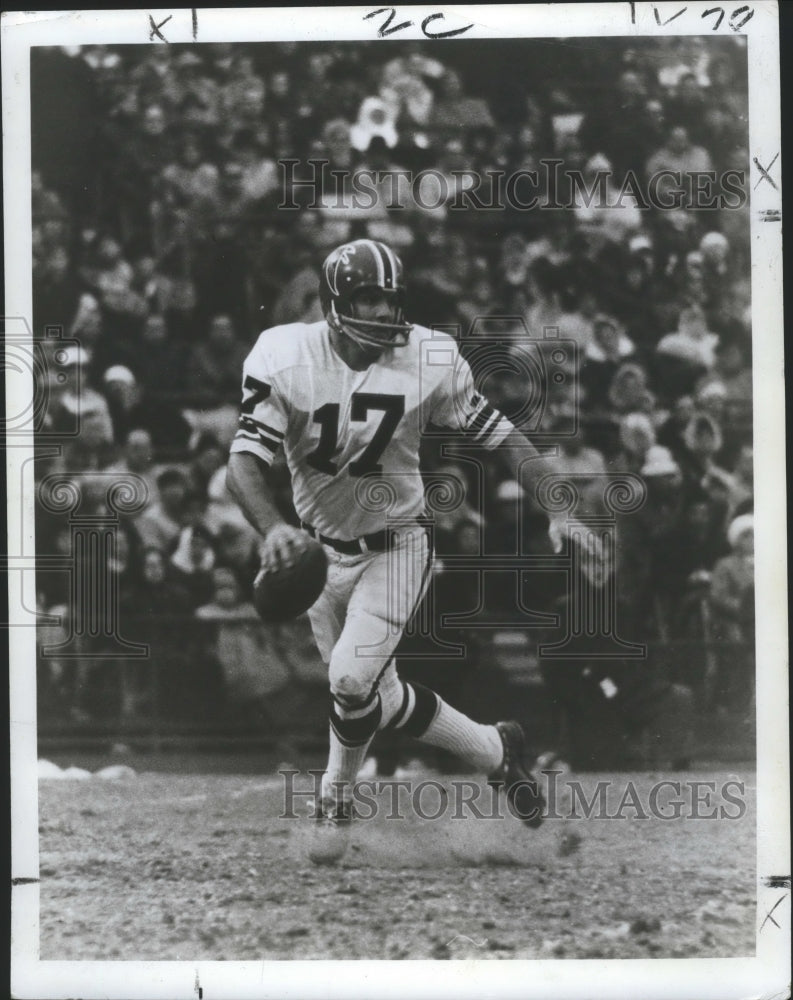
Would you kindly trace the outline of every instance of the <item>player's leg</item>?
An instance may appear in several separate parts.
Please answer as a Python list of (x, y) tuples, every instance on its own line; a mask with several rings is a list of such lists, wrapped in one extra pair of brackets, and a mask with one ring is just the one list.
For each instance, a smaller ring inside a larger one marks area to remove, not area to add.
[(401, 681), (392, 663), (383, 675), (379, 686), (382, 708), (381, 728), (388, 728), (426, 743), (455, 753), (476, 769), (487, 774), (497, 769), (503, 759), (503, 744), (496, 726), (480, 724), (452, 707), (427, 687), (419, 683)]
[(331, 689), (329, 762), (322, 784), (323, 807), (328, 812), (344, 808), (352, 796), (352, 785), (365, 758), (368, 747), (382, 720), (382, 707), (379, 682), (392, 657), (405, 626), (423, 596), (429, 578), (431, 557), (425, 531), (410, 524), (400, 535), (398, 543), (387, 552), (378, 553), (348, 565), (348, 600), (344, 625), (330, 654), (329, 675)]
[(381, 728), (390, 728), (428, 744), (452, 752), (486, 775), (491, 783), (504, 788), (511, 811), (532, 828), (540, 825), (545, 802), (536, 779), (524, 765), (524, 734), (521, 726), (513, 721), (489, 725), (478, 723), (452, 707), (431, 690), (416, 682), (403, 682), (390, 664), (380, 683), (381, 709)]
[[(517, 722), (504, 722), (493, 725), (479, 723), (453, 707), (424, 685), (414, 682), (402, 682), (393, 665), (389, 662), (379, 681), (380, 705), (379, 728), (389, 728), (455, 754), (495, 782), (504, 782), (511, 806), (529, 826), (539, 825), (544, 804), (537, 782), (524, 765), (524, 733)], [(404, 572), (405, 555), (398, 550), (392, 553), (391, 571)], [(401, 630), (406, 626), (409, 616), (401, 618)], [(421, 592), (421, 598), (426, 590), (426, 583)]]
[[(330, 665), (334, 650), (344, 630), (346, 611), (354, 586), (363, 569), (361, 564), (349, 564), (336, 553), (329, 551), (328, 580), (321, 596), (308, 612), (316, 645), (324, 662)], [(331, 703), (329, 713), (329, 760), (323, 782), (323, 788), (343, 779), (343, 775), (352, 769), (357, 752), (346, 744), (356, 741), (337, 737), (338, 725), (334, 725), (336, 720), (347, 714), (345, 707), (336, 701), (331, 685)], [(330, 789), (328, 789), (328, 805), (330, 806)], [(352, 751), (353, 760), (346, 759)], [(316, 807), (321, 810), (321, 801)], [(356, 715), (354, 708), (350, 715)]]

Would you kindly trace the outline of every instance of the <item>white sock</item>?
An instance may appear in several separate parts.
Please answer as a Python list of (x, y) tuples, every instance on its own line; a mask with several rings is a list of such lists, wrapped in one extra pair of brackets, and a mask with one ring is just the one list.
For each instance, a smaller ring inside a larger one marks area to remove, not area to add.
[(352, 786), (364, 761), (381, 716), (380, 696), (375, 692), (367, 704), (359, 708), (350, 709), (334, 703), (331, 713), (331, 723), (329, 727), (329, 756), (327, 768), (321, 784), (322, 802), (350, 802), (352, 795)]
[(451, 751), (464, 759), (480, 771), (488, 775), (501, 765), (503, 758), (503, 743), (495, 726), (477, 723), (452, 707), (439, 698), (439, 710), (427, 729), (419, 739), (423, 742)]
[(350, 801), (352, 796), (352, 786), (365, 759), (371, 740), (362, 746), (348, 747), (341, 743), (330, 726), (330, 744), (328, 764), (321, 785), (322, 801), (327, 802)]

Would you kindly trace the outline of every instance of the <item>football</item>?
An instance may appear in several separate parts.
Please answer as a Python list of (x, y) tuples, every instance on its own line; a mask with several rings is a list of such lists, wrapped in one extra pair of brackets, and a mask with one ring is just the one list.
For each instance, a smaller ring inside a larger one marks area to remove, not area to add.
[(321, 545), (312, 538), (291, 567), (283, 567), (270, 571), (260, 571), (254, 582), (253, 597), (255, 607), (262, 620), (269, 623), (283, 622), (295, 618), (313, 605), (323, 590), (327, 576), (327, 557)]

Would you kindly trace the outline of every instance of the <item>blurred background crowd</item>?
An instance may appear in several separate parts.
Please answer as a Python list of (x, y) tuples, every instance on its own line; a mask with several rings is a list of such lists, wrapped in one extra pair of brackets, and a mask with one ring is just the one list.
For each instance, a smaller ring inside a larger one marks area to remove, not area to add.
[[(127, 721), (151, 715), (175, 724), (221, 718), (234, 725), (312, 718), (311, 686), (324, 678), (304, 622), (268, 631), (255, 620), (248, 595), (257, 560), (256, 540), (224, 488), (225, 461), (238, 416), (241, 364), (260, 329), (320, 317), (316, 269), (326, 253), (343, 240), (366, 236), (389, 242), (406, 262), (409, 319), (454, 329), (475, 369), (481, 353), (471, 332), (488, 328), (506, 362), (487, 374), (483, 389), (519, 425), (561, 448), (561, 461), (580, 491), (578, 516), (603, 512), (603, 474), (631, 471), (647, 483), (647, 503), (617, 524), (617, 618), (622, 639), (649, 644), (642, 664), (543, 660), (537, 645), (564, 632), (520, 629), (522, 607), (567, 615), (566, 578), (517, 585), (513, 567), (476, 594), (479, 577), (454, 558), (515, 552), (519, 536), (528, 551), (543, 551), (545, 524), (529, 513), (497, 456), (453, 459), (432, 438), (424, 455), (430, 506), (439, 486), (435, 531), (439, 557), (431, 616), (440, 642), (465, 644), (466, 660), (425, 666), (458, 692), (486, 661), (551, 712), (559, 742), (572, 754), (577, 723), (599, 703), (608, 727), (644, 719), (645, 705), (670, 697), (673, 714), (749, 717), (754, 689), (752, 402), (748, 208), (694, 209), (689, 192), (675, 209), (641, 208), (631, 196), (615, 198), (627, 170), (643, 184), (660, 171), (748, 173), (746, 54), (742, 38), (531, 40), (427, 43), (100, 46), (33, 50), (32, 59), (33, 330), (47, 356), (50, 385), (45, 430), (56, 433), (79, 416), (81, 433), (38, 459), (39, 476), (79, 477), (85, 511), (105, 506), (107, 473), (142, 476), (150, 496), (143, 510), (120, 520), (117, 545), (101, 568), (117, 578), (124, 637), (152, 646), (146, 665), (48, 657), (40, 667), (42, 719)], [(566, 210), (455, 210), (461, 172), (538, 170), (551, 157), (590, 181), (609, 171), (609, 208), (590, 205), (578, 194)], [(403, 193), (399, 209), (383, 186), (362, 206), (351, 179), (361, 170), (433, 172), (440, 196)], [(73, 610), (67, 573), (38, 573), (40, 610), (65, 615), (48, 639), (67, 633)], [(73, 541), (68, 516), (38, 512), (38, 552), (68, 554)], [(473, 609), (481, 602), (477, 624), (442, 625), (443, 612)], [(288, 473), (281, 462), (272, 471), (285, 512), (291, 509)], [(418, 672), (427, 641), (408, 635), (404, 654)], [(460, 503), (442, 498), (463, 483)]]

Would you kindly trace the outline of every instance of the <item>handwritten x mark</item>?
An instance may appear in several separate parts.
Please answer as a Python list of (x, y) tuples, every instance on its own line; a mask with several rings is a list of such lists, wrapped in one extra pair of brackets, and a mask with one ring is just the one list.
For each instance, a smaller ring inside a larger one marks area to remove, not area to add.
[(151, 42), (155, 36), (159, 38), (168, 45), (168, 40), (164, 37), (159, 29), (161, 28), (171, 20), (173, 15), (170, 15), (158, 24), (155, 23), (151, 15), (149, 15), (150, 29), (149, 38)]
[(768, 913), (760, 927), (761, 932), (766, 923), (769, 919), (779, 930), (780, 926), (772, 915), (779, 905), (787, 898), (788, 894), (785, 894), (777, 900), (777, 901)]
[(779, 151), (773, 158), (765, 169), (760, 163), (757, 157), (753, 157), (753, 162), (760, 172), (761, 176), (760, 177), (755, 185), (755, 190), (764, 179), (771, 184), (774, 189), (778, 189), (775, 182), (768, 172), (773, 166), (779, 156)]

